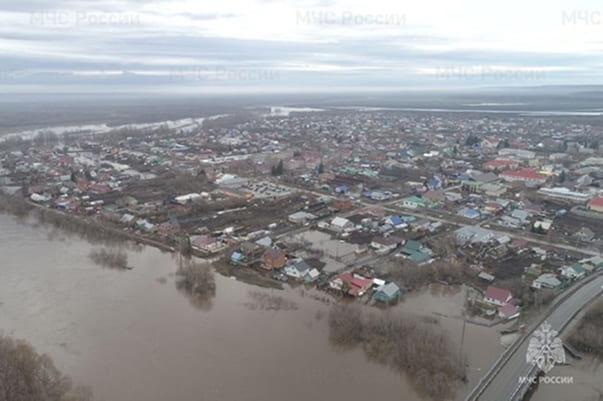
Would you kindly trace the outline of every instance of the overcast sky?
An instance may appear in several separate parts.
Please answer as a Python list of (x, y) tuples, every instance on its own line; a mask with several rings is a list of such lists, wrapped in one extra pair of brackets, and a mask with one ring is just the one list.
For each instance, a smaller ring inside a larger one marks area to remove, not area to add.
[(416, 88), (449, 88), (603, 83), (603, 5), (600, 1), (550, 0), (509, 0), (496, 2), (485, 0), (365, 0), (359, 1), (321, 0), (217, 0), (21, 0), (0, 5), (0, 88), (1, 92), (108, 91), (292, 91)]

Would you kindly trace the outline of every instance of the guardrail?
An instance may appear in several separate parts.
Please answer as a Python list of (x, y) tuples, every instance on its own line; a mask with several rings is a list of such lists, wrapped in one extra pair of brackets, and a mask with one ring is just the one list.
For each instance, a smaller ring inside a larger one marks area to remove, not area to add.
[[(467, 396), (464, 400), (469, 401), (477, 400), (480, 395), (484, 392), (485, 388), (489, 385), (496, 375), (524, 342), (530, 337), (526, 334), (517, 338), (510, 347), (505, 350), (499, 357), (478, 383)], [(576, 283), (561, 294), (548, 306), (546, 311), (542, 317), (537, 322), (530, 325), (530, 330), (525, 332), (530, 334), (545, 321), (556, 308), (570, 297), (577, 291), (585, 285), (599, 276), (603, 275), (603, 270), (591, 275)]]

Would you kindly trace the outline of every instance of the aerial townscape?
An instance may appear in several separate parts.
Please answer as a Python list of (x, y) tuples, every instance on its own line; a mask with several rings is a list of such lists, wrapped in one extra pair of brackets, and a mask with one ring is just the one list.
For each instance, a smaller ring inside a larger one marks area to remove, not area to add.
[[(356, 109), (307, 110), (272, 107), (207, 118), (172, 121), (148, 127), (122, 126), (106, 132), (40, 130), (28, 136), (6, 136), (0, 146), (1, 209), (22, 216), (33, 213), (39, 221), (108, 245), (89, 256), (98, 263), (109, 267), (129, 268), (127, 256), (114, 249), (122, 241), (151, 246), (190, 260), (191, 256), (226, 277), (261, 288), (302, 290), (321, 302), (347, 305), (330, 317), (333, 333), (343, 342), (372, 341), (370, 337), (352, 341), (354, 325), (371, 325), (353, 318), (354, 304), (388, 310), (421, 292), (427, 286), (461, 288), (462, 299), (454, 313), (467, 323), (487, 328), (503, 326), (509, 334), (520, 332), (571, 288), (603, 271), (603, 190), (602, 127), (565, 117), (507, 116)], [(441, 387), (416, 380), (433, 398), (449, 396), (467, 377), (465, 362), (452, 355), (444, 367), (430, 366), (429, 378), (442, 375)], [(200, 282), (190, 263), (177, 270), (192, 296), (213, 297), (216, 281)], [(258, 292), (253, 297), (261, 308), (275, 309), (295, 307), (294, 303)], [(573, 335), (575, 345), (580, 349), (581, 336)]]
[(28, 0), (3, 2), (0, 32), (0, 401), (603, 401), (603, 10), (595, 0), (524, 1), (262, 0)]

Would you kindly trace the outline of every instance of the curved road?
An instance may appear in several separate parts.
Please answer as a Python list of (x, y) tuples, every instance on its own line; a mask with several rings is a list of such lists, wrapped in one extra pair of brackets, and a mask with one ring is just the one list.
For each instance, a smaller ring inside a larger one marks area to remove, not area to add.
[[(523, 337), (520, 345), (510, 358), (476, 397), (469, 396), (468, 400), (482, 400), (487, 401), (498, 400), (502, 401), (515, 400), (521, 400), (529, 385), (520, 383), (520, 377), (529, 377), (535, 374), (534, 366), (526, 362), (526, 355), (529, 339), (532, 333), (537, 326)], [(561, 303), (546, 317), (546, 321), (551, 324), (552, 328), (561, 333), (567, 324), (584, 306), (603, 292), (603, 276), (600, 275), (585, 284)], [(548, 375), (555, 375), (555, 368)]]

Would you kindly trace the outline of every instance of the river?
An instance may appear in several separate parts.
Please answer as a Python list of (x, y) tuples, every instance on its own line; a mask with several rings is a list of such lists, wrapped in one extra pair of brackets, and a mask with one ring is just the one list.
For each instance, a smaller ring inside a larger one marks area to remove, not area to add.
[[(129, 263), (134, 270), (118, 271), (101, 268), (90, 261), (88, 255), (93, 246), (85, 241), (61, 236), (49, 238), (48, 230), (0, 214), (0, 331), (27, 340), (40, 352), (49, 354), (60, 369), (80, 383), (90, 385), (99, 401), (191, 401), (238, 400), (261, 401), (287, 399), (291, 401), (314, 399), (359, 400), (382, 398), (414, 401), (421, 399), (405, 377), (366, 359), (362, 350), (340, 351), (330, 346), (327, 323), (328, 305), (300, 290), (273, 291), (296, 303), (298, 308), (294, 310), (267, 311), (251, 307), (254, 301), (249, 294), (257, 289), (234, 280), (216, 275), (217, 291), (209, 306), (202, 309), (195, 307), (175, 286), (174, 275), (176, 264), (171, 255), (148, 247), (138, 251), (128, 251)], [(456, 318), (459, 291), (435, 290), (410, 297), (395, 309), (433, 315), (442, 314), (442, 325), (449, 330), (454, 341), (460, 345), (461, 321)], [(469, 355), (471, 385), (475, 382), (501, 350), (495, 330), (467, 324), (463, 348)]]

